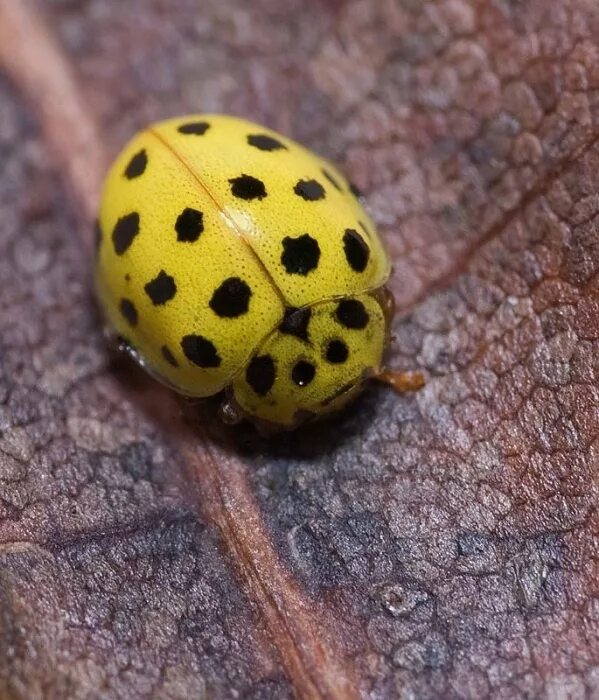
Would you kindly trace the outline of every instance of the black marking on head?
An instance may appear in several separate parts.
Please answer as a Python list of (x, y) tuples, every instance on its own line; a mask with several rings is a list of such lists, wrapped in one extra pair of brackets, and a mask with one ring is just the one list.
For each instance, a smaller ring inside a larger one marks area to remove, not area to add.
[(286, 146), (278, 140), (266, 134), (252, 134), (247, 137), (248, 144), (263, 151), (287, 150)]
[(295, 186), (294, 189), (295, 194), (302, 197), (305, 201), (317, 201), (325, 198), (325, 191), (322, 185), (317, 181), (313, 179), (308, 180), (299, 180)]
[(140, 218), (138, 212), (133, 212), (119, 218), (114, 227), (112, 234), (112, 239), (115, 252), (118, 255), (122, 255), (130, 246), (134, 239), (139, 234), (139, 228)]
[(273, 386), (275, 379), (275, 366), (273, 358), (269, 355), (263, 355), (252, 358), (246, 370), (245, 376), (248, 384), (256, 394), (263, 396), (267, 394)]
[(209, 123), (202, 121), (196, 122), (191, 122), (183, 124), (178, 127), (178, 131), (183, 134), (188, 135), (204, 135), (210, 127)]
[(135, 306), (132, 301), (126, 298), (122, 298), (120, 302), (119, 309), (122, 315), (128, 322), (132, 327), (136, 326), (138, 321), (138, 315), (137, 310)]
[(294, 366), (292, 370), (292, 378), (295, 384), (301, 387), (307, 386), (314, 378), (316, 370), (315, 366), (310, 362), (303, 360), (299, 360)]
[(311, 308), (304, 308), (298, 309), (289, 306), (285, 311), (284, 319), (279, 326), (279, 331), (285, 334), (292, 335), (304, 341), (308, 342), (308, 326), (311, 316)]
[(351, 192), (356, 198), (360, 199), (364, 196), (361, 190), (354, 184), (350, 182), (349, 183), (349, 188)]
[(148, 160), (146, 150), (142, 149), (133, 156), (129, 162), (124, 172), (125, 177), (128, 179), (132, 179), (138, 177), (143, 174), (146, 168)]
[(178, 363), (171, 350), (165, 345), (161, 347), (161, 352), (163, 357), (167, 363), (174, 367), (178, 367)]
[(221, 360), (216, 348), (212, 342), (203, 336), (194, 334), (190, 334), (183, 337), (181, 341), (181, 347), (186, 358), (194, 364), (202, 368), (215, 368), (220, 366)]
[(339, 302), (336, 313), (337, 320), (344, 326), (350, 329), (362, 329), (366, 327), (369, 321), (369, 316), (362, 302), (355, 299), (345, 299)]
[(338, 182), (330, 172), (324, 168), (321, 168), (322, 172), (325, 177), (338, 191), (342, 191), (342, 189), (339, 183)]
[(340, 364), (345, 362), (349, 355), (349, 350), (345, 342), (341, 340), (332, 340), (328, 345), (326, 351), (326, 358), (328, 362), (335, 364)]
[(178, 217), (175, 224), (175, 230), (177, 234), (177, 240), (180, 242), (196, 242), (204, 229), (202, 212), (192, 208), (185, 208)]
[(368, 264), (370, 253), (369, 247), (359, 233), (353, 229), (348, 228), (345, 232), (343, 239), (344, 250), (347, 261), (353, 270), (357, 272), (363, 272)]
[(210, 308), (220, 317), (227, 318), (234, 318), (244, 314), (248, 311), (250, 299), (252, 292), (248, 284), (238, 277), (231, 277), (227, 279), (215, 290), (209, 303)]
[(285, 237), (282, 242), (283, 250), (281, 257), (281, 261), (288, 274), (299, 274), (304, 276), (317, 267), (320, 256), (320, 249), (317, 241), (307, 233), (296, 237)]
[(156, 306), (164, 304), (175, 296), (177, 289), (175, 281), (173, 277), (169, 275), (162, 269), (158, 275), (144, 286), (144, 290), (154, 305)]
[(235, 197), (250, 201), (250, 200), (256, 199), (261, 200), (267, 196), (266, 188), (262, 181), (250, 175), (243, 174), (240, 176), (229, 179), (232, 193)]

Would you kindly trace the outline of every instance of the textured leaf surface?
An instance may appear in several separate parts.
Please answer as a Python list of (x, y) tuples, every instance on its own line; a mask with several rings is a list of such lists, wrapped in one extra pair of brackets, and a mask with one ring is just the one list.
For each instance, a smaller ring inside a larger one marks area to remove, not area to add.
[[(3, 41), (0, 57), (7, 71), (0, 83), (0, 692), (10, 698), (183, 698), (187, 697), (308, 698), (584, 698), (599, 695), (597, 495), (599, 408), (599, 16), (595, 0), (296, 1), (274, 2), (53, 1), (44, 4), (47, 25), (33, 25), (31, 42)], [(182, 406), (170, 394), (106, 352), (92, 296), (85, 248), (99, 167), (144, 122), (188, 111), (236, 112), (288, 133), (338, 162), (361, 189), (394, 254), (393, 285), (399, 304), (393, 365), (426, 370), (428, 385), (416, 395), (398, 397), (378, 386), (336, 420), (267, 442), (247, 430), (230, 433), (215, 424), (212, 411)], [(47, 108), (42, 90), (32, 89), (31, 65), (18, 57), (43, 50), (42, 36), (66, 58), (47, 65), (43, 85), (62, 86), (71, 98)], [(72, 147), (76, 135), (93, 139), (89, 149)], [(5, 21), (12, 0), (1, 0), (0, 25)]]

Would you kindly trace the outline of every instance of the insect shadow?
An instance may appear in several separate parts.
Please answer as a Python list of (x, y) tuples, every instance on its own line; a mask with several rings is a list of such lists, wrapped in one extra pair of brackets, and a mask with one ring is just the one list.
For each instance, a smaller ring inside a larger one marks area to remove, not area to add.
[(349, 440), (366, 431), (371, 423), (377, 419), (377, 408), (381, 392), (375, 386), (366, 388), (363, 394), (339, 412), (304, 423), (292, 430), (285, 430), (267, 434), (259, 430), (248, 420), (234, 426), (225, 425), (218, 418), (218, 407), (222, 398), (218, 396), (192, 403), (186, 412), (187, 420), (202, 425), (202, 432), (206, 433), (216, 442), (229, 449), (233, 448), (242, 455), (250, 458), (258, 456), (278, 459), (313, 460), (334, 452)]
[(224, 397), (222, 393), (211, 397), (201, 399), (187, 398), (178, 394), (152, 377), (127, 354), (114, 345), (108, 344), (109, 369), (126, 388), (132, 400), (171, 437), (186, 426), (198, 435), (198, 440), (207, 438), (229, 450), (233, 450), (249, 458), (259, 456), (280, 459), (312, 460), (333, 453), (351, 439), (364, 432), (380, 415), (376, 409), (382, 399), (382, 389), (374, 385), (366, 387), (363, 393), (342, 410), (304, 423), (294, 429), (268, 433), (262, 432), (247, 419), (236, 425), (227, 425), (219, 418), (219, 409)]

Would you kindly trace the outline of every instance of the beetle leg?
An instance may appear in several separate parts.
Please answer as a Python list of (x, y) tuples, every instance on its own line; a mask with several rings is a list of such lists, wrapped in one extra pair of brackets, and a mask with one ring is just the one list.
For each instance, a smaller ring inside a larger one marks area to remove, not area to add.
[(424, 374), (420, 371), (411, 371), (405, 372), (390, 370), (385, 370), (374, 376), (374, 379), (389, 385), (398, 393), (402, 393), (420, 390), (425, 384), (425, 379)]

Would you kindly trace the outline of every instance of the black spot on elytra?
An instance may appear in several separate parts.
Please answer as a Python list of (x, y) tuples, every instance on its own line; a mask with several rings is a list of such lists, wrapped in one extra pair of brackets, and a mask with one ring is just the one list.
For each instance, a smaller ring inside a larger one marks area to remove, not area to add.
[(292, 335), (304, 341), (308, 342), (308, 326), (311, 316), (311, 308), (287, 308), (285, 312), (284, 318), (279, 327), (279, 331), (285, 334)]
[(244, 314), (248, 311), (249, 303), (252, 292), (248, 284), (238, 277), (232, 277), (227, 279), (215, 290), (209, 303), (210, 308), (220, 317), (227, 318), (234, 318)]
[(368, 314), (362, 302), (355, 299), (345, 299), (339, 302), (336, 312), (337, 320), (344, 326), (351, 329), (364, 329), (368, 323), (369, 319)]
[(324, 168), (322, 168), (322, 172), (325, 177), (338, 191), (342, 191), (342, 189), (339, 183), (338, 182), (330, 172)]
[(261, 200), (267, 196), (266, 188), (262, 181), (250, 175), (243, 174), (240, 176), (229, 179), (232, 193), (235, 197), (247, 200), (252, 200), (256, 199)]
[(247, 137), (248, 144), (263, 151), (287, 150), (286, 146), (278, 140), (266, 134), (252, 134)]
[(273, 358), (269, 355), (255, 356), (250, 362), (245, 372), (246, 381), (256, 394), (263, 396), (267, 394), (273, 386), (275, 379), (275, 366)]
[(295, 384), (301, 387), (308, 385), (314, 379), (316, 368), (312, 363), (304, 360), (299, 360), (294, 366), (292, 370), (292, 378)]
[(202, 368), (215, 368), (220, 366), (221, 360), (216, 348), (212, 342), (203, 336), (194, 334), (190, 334), (183, 337), (181, 341), (181, 347), (184, 354), (187, 359), (194, 364)]
[(178, 127), (178, 131), (183, 134), (188, 135), (204, 135), (209, 128), (210, 128), (210, 124), (204, 121), (197, 121), (183, 124)]
[(175, 296), (177, 290), (175, 281), (173, 277), (169, 275), (162, 269), (157, 276), (145, 285), (144, 290), (152, 302), (155, 306), (164, 304)]
[(119, 309), (122, 315), (128, 322), (132, 326), (136, 326), (138, 321), (138, 315), (137, 310), (135, 306), (132, 301), (126, 298), (122, 298), (120, 302)]
[(161, 352), (163, 357), (167, 363), (174, 367), (178, 367), (178, 363), (176, 359), (170, 349), (165, 345), (161, 347)]
[(142, 149), (133, 156), (129, 162), (124, 172), (125, 177), (128, 179), (132, 179), (138, 177), (144, 173), (148, 162), (146, 150)]
[(281, 257), (281, 261), (288, 274), (295, 274), (306, 275), (312, 270), (316, 268), (318, 264), (320, 256), (320, 249), (317, 241), (307, 233), (295, 238), (291, 237), (285, 237), (282, 242), (283, 250)]
[(203, 213), (193, 208), (185, 208), (178, 217), (175, 224), (175, 230), (177, 234), (177, 240), (180, 242), (193, 242), (197, 241), (204, 229), (203, 222)]
[(346, 229), (343, 239), (344, 250), (346, 258), (351, 268), (357, 272), (364, 271), (368, 263), (370, 252), (368, 246), (360, 234), (353, 229)]
[(317, 180), (312, 179), (310, 180), (302, 180), (298, 181), (294, 188), (295, 194), (302, 197), (305, 201), (317, 201), (323, 199), (325, 196), (325, 191), (322, 185)]
[(341, 340), (333, 340), (328, 344), (325, 355), (328, 362), (336, 364), (344, 363), (348, 359), (349, 351), (347, 345)]
[(140, 218), (138, 212), (132, 212), (118, 219), (114, 227), (112, 234), (112, 239), (115, 252), (117, 255), (121, 255), (128, 249), (139, 232), (139, 228)]

